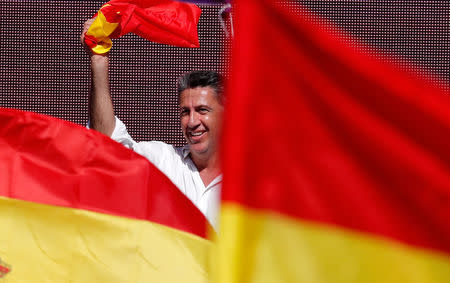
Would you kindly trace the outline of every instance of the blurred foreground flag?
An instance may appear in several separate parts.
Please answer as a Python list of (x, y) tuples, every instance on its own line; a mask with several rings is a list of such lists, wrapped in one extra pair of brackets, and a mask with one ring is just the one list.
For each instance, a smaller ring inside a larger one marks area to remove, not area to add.
[(37, 114), (8, 109), (0, 109), (0, 275), (8, 282), (208, 282), (206, 265), (210, 244), (205, 238), (207, 222), (202, 213), (171, 183), (169, 179), (144, 158), (99, 133), (68, 122)]
[(199, 47), (197, 26), (201, 12), (200, 8), (194, 4), (168, 0), (111, 0), (101, 7), (101, 9), (93, 16), (97, 18), (85, 34), (85, 42), (95, 53), (102, 54), (107, 52), (111, 49), (112, 43), (111, 38), (118, 38), (131, 32), (151, 41), (166, 44), (182, 47)]
[(243, 0), (237, 3), (237, 23), (231, 77), (229, 85), (224, 134), (224, 179), (221, 226), (219, 242), (220, 259), (217, 276), (217, 282), (297, 282), (318, 283), (419, 282), (450, 283), (450, 101), (448, 96), (382, 64), (340, 45), (333, 37), (301, 18), (288, 13), (268, 0)]

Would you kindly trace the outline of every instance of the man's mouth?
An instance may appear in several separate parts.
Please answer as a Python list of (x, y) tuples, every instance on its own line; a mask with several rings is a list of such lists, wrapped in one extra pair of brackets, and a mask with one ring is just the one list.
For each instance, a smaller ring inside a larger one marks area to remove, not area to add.
[(194, 132), (189, 132), (190, 139), (194, 142), (198, 141), (203, 137), (206, 132), (207, 131), (198, 131)]

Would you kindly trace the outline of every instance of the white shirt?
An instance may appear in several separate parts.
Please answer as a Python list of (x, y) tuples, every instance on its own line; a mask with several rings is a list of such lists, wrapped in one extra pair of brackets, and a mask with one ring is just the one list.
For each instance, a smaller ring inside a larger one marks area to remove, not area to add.
[(220, 195), (222, 174), (215, 178), (209, 185), (205, 187), (198, 170), (189, 156), (189, 150), (188, 146), (180, 147), (175, 147), (166, 143), (157, 141), (143, 142), (136, 143), (128, 133), (126, 127), (123, 122), (116, 117), (116, 125), (111, 137), (114, 140), (133, 150), (137, 153), (145, 157), (167, 176), (176, 186), (180, 191), (184, 193), (205, 216), (214, 228), (217, 230), (217, 218), (220, 202)]

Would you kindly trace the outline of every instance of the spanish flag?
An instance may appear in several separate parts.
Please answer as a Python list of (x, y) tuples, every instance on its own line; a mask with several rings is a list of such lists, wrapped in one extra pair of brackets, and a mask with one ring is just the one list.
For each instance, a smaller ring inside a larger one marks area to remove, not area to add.
[(92, 51), (98, 54), (103, 54), (109, 51), (112, 46), (111, 38), (118, 38), (131, 32), (150, 41), (154, 42), (182, 47), (199, 47), (197, 27), (201, 11), (199, 7), (191, 3), (185, 3), (169, 0), (111, 0), (102, 6), (98, 12), (94, 15), (95, 19), (93, 23), (85, 34), (85, 41)]
[(231, 78), (229, 85), (223, 142), (224, 175), (222, 211), (217, 282), (263, 282), (352, 283), (389, 282), (450, 283), (450, 97), (414, 78), (340, 44), (335, 38), (302, 17), (292, 15), (269, 0), (244, 0), (237, 3), (237, 19)]
[(147, 160), (98, 132), (58, 119), (33, 113), (9, 109), (0, 109), (0, 278), (8, 282), (208, 282), (207, 266), (210, 243), (206, 238), (207, 222), (203, 215), (175, 186), (170, 180)]

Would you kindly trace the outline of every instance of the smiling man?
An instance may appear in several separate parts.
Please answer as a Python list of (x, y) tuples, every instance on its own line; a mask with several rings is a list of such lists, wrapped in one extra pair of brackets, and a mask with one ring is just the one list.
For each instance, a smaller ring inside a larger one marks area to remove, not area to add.
[(219, 138), (222, 124), (223, 104), (223, 87), (222, 80), (219, 74), (209, 71), (197, 71), (185, 75), (180, 78), (178, 84), (179, 101), (181, 121), (181, 126), (190, 150), (190, 155), (194, 163), (200, 172), (203, 182), (206, 184), (210, 183), (213, 179), (220, 172), (218, 156)]
[[(221, 180), (222, 180), (219, 157), (219, 142), (222, 123), (223, 103), (223, 82), (221, 77), (218, 73), (211, 71), (195, 71), (178, 78), (178, 99), (180, 110), (181, 127), (187, 143), (184, 147), (176, 147), (159, 141), (139, 142), (134, 141), (128, 133), (124, 124), (115, 116), (110, 94), (110, 89), (108, 72), (109, 68), (109, 54), (97, 55), (86, 49), (91, 61), (91, 89), (89, 103), (90, 128), (97, 130), (128, 147), (147, 158), (159, 169), (193, 202), (206, 217), (213, 227), (217, 229), (216, 221), (220, 196)], [(87, 21), (81, 37), (82, 44), (84, 42), (84, 33), (92, 22)]]

